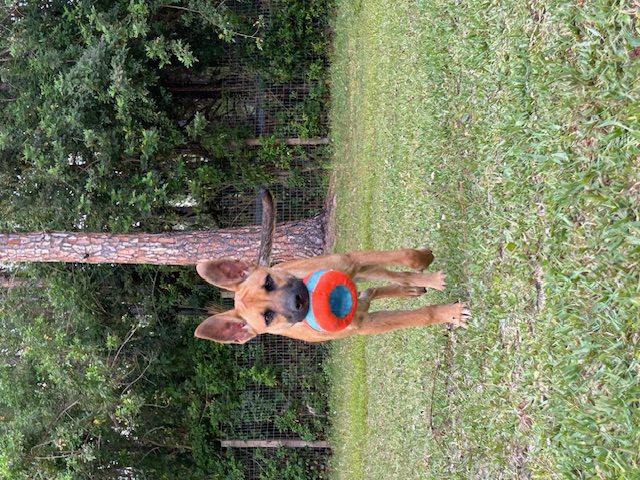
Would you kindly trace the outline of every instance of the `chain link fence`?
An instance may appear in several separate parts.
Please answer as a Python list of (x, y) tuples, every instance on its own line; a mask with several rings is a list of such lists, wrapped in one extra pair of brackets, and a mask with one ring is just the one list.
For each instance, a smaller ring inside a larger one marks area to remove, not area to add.
[[(326, 88), (322, 76), (313, 74), (313, 69), (326, 62), (324, 51), (308, 51), (296, 55), (286, 67), (276, 63), (257, 48), (253, 38), (240, 38), (226, 46), (225, 62), (188, 79), (174, 79), (170, 89), (189, 109), (205, 113), (207, 120), (219, 130), (232, 130), (236, 139), (243, 139), (243, 161), (249, 169), (263, 157), (267, 148), (279, 158), (268, 173), (268, 186), (276, 200), (277, 223), (313, 216), (322, 211), (327, 191), (327, 165), (329, 156)], [(238, 364), (247, 372), (250, 379), (243, 391), (233, 393), (240, 400), (238, 410), (229, 418), (220, 446), (237, 459), (246, 479), (280, 479), (285, 478), (326, 479), (329, 450), (327, 442), (327, 387), (322, 365), (327, 352), (327, 346), (294, 341), (278, 336), (263, 335), (242, 346), (233, 346)], [(256, 188), (247, 181), (223, 187), (212, 199), (208, 208), (220, 229), (259, 224), (260, 205), (256, 198)], [(288, 2), (274, 1), (233, 2), (226, 4), (243, 23), (253, 25), (267, 36), (282, 20), (280, 13)], [(231, 307), (233, 299), (223, 295), (221, 301), (225, 307)]]

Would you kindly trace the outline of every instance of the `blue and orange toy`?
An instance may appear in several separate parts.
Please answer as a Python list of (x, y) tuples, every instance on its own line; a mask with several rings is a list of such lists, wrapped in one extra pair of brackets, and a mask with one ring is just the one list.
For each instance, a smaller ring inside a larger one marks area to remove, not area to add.
[(309, 310), (305, 320), (308, 325), (315, 330), (322, 332), (336, 332), (342, 330), (351, 324), (354, 318), (357, 307), (358, 300), (356, 287), (352, 279), (342, 272), (335, 270), (322, 270), (310, 274), (303, 280), (309, 292)]

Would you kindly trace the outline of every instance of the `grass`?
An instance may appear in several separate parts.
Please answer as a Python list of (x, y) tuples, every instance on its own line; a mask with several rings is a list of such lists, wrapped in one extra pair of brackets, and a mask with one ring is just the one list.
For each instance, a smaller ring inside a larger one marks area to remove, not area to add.
[[(438, 0), (385, 2), (380, 0), (338, 1), (332, 79), (333, 110), (332, 117), (338, 204), (336, 250), (429, 245), (437, 253), (433, 268), (447, 271), (449, 290), (402, 304), (408, 307), (463, 299), (470, 302), (475, 318), (467, 331), (436, 327), (336, 342), (331, 363), (334, 479), (515, 478), (640, 479), (640, 385), (640, 47), (637, 2), (520, 0), (460, 2)], [(401, 303), (388, 301), (380, 308), (397, 308)]]

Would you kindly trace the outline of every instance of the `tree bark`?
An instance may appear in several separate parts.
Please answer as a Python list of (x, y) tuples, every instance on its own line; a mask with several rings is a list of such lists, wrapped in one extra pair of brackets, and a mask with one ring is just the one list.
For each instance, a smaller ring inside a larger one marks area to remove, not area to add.
[[(118, 234), (71, 232), (53, 232), (0, 234), (0, 262), (56, 262), (130, 264), (191, 265), (203, 260), (219, 258), (232, 258), (256, 261), (260, 244), (261, 226), (250, 226), (241, 228), (206, 231), (176, 232), (157, 234)], [(310, 218), (276, 225), (273, 250), (273, 262), (277, 263), (297, 258), (306, 258), (324, 253), (324, 213)]]

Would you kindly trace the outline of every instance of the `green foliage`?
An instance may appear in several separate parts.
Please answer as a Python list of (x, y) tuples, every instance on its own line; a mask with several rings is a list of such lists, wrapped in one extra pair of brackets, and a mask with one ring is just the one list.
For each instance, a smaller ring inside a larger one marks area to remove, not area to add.
[(183, 44), (182, 40), (177, 40), (167, 41), (164, 37), (160, 36), (147, 43), (145, 50), (148, 58), (158, 60), (161, 69), (171, 63), (171, 55), (175, 56), (178, 61), (187, 68), (192, 67), (197, 60), (191, 51), (188, 45)]
[[(26, 229), (48, 229), (57, 224), (76, 225), (86, 229), (125, 232), (135, 228), (151, 231), (168, 230), (181, 220), (172, 206), (186, 196), (195, 200), (195, 226), (211, 224), (213, 220), (203, 207), (211, 196), (232, 182), (254, 187), (268, 182), (270, 166), (247, 161), (248, 153), (241, 147), (230, 153), (229, 146), (250, 133), (240, 128), (225, 129), (211, 125), (206, 112), (197, 110), (186, 119), (165, 83), (214, 68), (228, 57), (228, 46), (212, 32), (249, 50), (248, 71), (259, 72), (266, 81), (310, 77), (312, 92), (280, 121), (287, 123), (287, 116), (299, 118), (298, 136), (319, 135), (322, 118), (321, 104), (327, 95), (324, 80), (326, 7), (321, 3), (287, 2), (273, 12), (273, 25), (252, 27), (256, 21), (253, 13), (234, 12), (222, 3), (216, 6), (204, 1), (174, 2), (121, 1), (117, 2), (30, 2), (23, 8), (19, 22), (6, 21), (7, 56), (0, 65), (0, 79), (5, 87), (0, 92), (0, 155), (9, 160), (0, 166), (0, 181), (3, 187), (2, 220), (5, 229), (17, 224)], [(269, 42), (269, 49), (255, 51), (258, 32)], [(306, 42), (316, 45), (312, 56), (298, 58), (298, 54), (312, 48)], [(269, 65), (288, 69), (285, 76), (274, 71)], [(207, 159), (207, 165), (200, 165), (197, 159)], [(292, 27), (297, 34), (286, 33)], [(280, 42), (288, 44), (283, 51)]]
[(246, 39), (238, 43), (239, 56), (250, 59), (251, 71), (256, 73), (267, 82), (285, 83), (291, 81), (304, 81), (309, 88), (308, 92), (298, 92), (292, 91), (290, 100), (295, 101), (295, 107), (278, 114), (279, 125), (286, 125), (289, 131), (293, 130), (300, 138), (308, 138), (323, 135), (324, 110), (328, 95), (328, 88), (325, 77), (326, 73), (330, 40), (330, 21), (333, 2), (320, 0), (302, 2), (295, 0), (285, 0), (277, 2), (277, 8), (273, 8), (264, 23), (259, 23), (262, 41), (257, 43)]
[[(47, 1), (8, 3), (2, 21), (0, 63), (0, 229), (4, 231), (45, 230), (75, 230), (125, 232), (153, 232), (187, 228), (215, 228), (221, 223), (218, 205), (211, 205), (217, 193), (231, 186), (243, 191), (274, 182), (290, 187), (303, 185), (301, 169), (293, 164), (304, 151), (287, 147), (268, 137), (260, 148), (245, 147), (242, 140), (256, 134), (251, 128), (215, 124), (211, 107), (197, 100), (178, 98), (171, 89), (176, 82), (206, 77), (226, 66), (230, 50), (256, 57), (243, 59), (247, 75), (259, 75), (266, 82), (308, 78), (313, 84), (308, 115), (296, 131), (308, 136), (319, 133), (323, 112), (315, 107), (327, 98), (323, 77), (326, 59), (326, 6), (320, 2), (284, 2), (282, 10), (272, 7), (273, 23), (240, 3), (183, 0)], [(218, 293), (204, 287), (191, 268), (132, 266), (49, 265), (27, 267), (21, 274), (44, 283), (40, 288), (14, 288), (0, 295), (0, 478), (114, 478), (131, 474), (140, 479), (205, 478), (245, 478), (245, 463), (217, 446), (222, 434), (246, 421), (246, 405), (254, 399), (244, 391), (255, 385), (278, 392), (292, 384), (292, 372), (263, 364), (240, 368), (232, 349), (193, 339), (193, 331)], [(267, 421), (310, 438), (321, 434), (325, 424), (318, 419), (300, 420), (308, 407), (323, 412), (323, 403), (311, 392), (282, 411), (271, 404)], [(178, 315), (181, 308), (203, 309), (200, 316)], [(286, 42), (286, 52), (279, 50), (279, 43)]]
[(292, 452), (290, 449), (282, 448), (275, 450), (258, 449), (256, 453), (256, 458), (260, 463), (261, 467), (259, 475), (259, 480), (303, 480), (313, 478), (322, 478), (324, 473), (324, 468), (316, 462), (304, 456), (304, 451)]
[(247, 41), (244, 47), (248, 49), (247, 55), (255, 56), (259, 70), (265, 77), (281, 81), (285, 81), (306, 76), (314, 77), (314, 71), (320, 69), (324, 70), (325, 54), (329, 40), (328, 32), (331, 3), (326, 1), (316, 0), (301, 2), (294, 0), (283, 0), (278, 2), (277, 8), (273, 9), (265, 26), (263, 35), (264, 40), (259, 51), (256, 45)]
[[(3, 154), (15, 158), (8, 179), (20, 198), (12, 198), (12, 207), (3, 220), (15, 213), (15, 221), (27, 228), (43, 228), (55, 221), (69, 224), (79, 217), (85, 217), (85, 225), (92, 229), (126, 230), (138, 215), (139, 207), (152, 218), (166, 202), (166, 172), (161, 166), (149, 167), (185, 140), (170, 115), (170, 99), (158, 94), (158, 74), (145, 53), (143, 37), (152, 45), (160, 38), (151, 23), (154, 11), (140, 2), (115, 3), (110, 6), (85, 2), (51, 2), (47, 8), (29, 4), (21, 21), (12, 25), (11, 45), (13, 56), (2, 67), (2, 80), (12, 86), (13, 101), (3, 104), (2, 127), (10, 141), (4, 143)], [(36, 214), (19, 218), (32, 194), (40, 195), (46, 208)], [(143, 188), (130, 193), (130, 181)], [(144, 182), (152, 173), (160, 182)], [(97, 204), (102, 204), (100, 215), (92, 209)], [(102, 210), (110, 202), (110, 212)], [(182, 44), (183, 58), (188, 49)]]
[[(32, 479), (36, 474), (67, 472), (75, 478), (106, 478), (123, 468), (132, 468), (145, 478), (176, 478), (188, 471), (189, 478), (201, 478), (239, 468), (212, 447), (234, 406), (233, 393), (241, 390), (244, 380), (228, 349), (216, 344), (197, 341), (191, 335), (199, 317), (176, 319), (175, 305), (211, 301), (211, 292), (190, 288), (198, 282), (191, 270), (165, 268), (123, 267), (115, 271), (107, 267), (76, 267), (53, 270), (49, 267), (37, 267), (33, 274), (46, 274), (52, 285), (44, 291), (11, 289), (2, 300), (3, 359), (0, 370), (1, 449), (7, 455), (1, 468)], [(205, 424), (206, 437), (198, 438)], [(31, 313), (39, 310), (44, 312), (35, 317)]]

